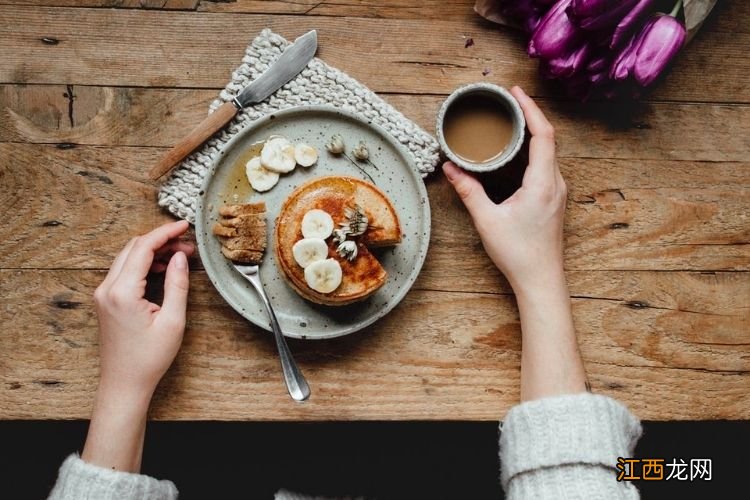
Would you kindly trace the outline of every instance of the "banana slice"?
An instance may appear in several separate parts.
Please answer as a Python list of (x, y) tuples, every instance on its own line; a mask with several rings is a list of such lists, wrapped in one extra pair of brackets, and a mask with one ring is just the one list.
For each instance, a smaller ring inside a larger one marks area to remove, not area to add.
[(262, 149), (260, 158), (262, 166), (269, 170), (279, 173), (288, 173), (294, 169), (296, 165), (295, 154), (295, 148), (286, 138), (279, 136), (274, 136), (266, 141)]
[(306, 283), (314, 290), (321, 293), (331, 293), (341, 285), (343, 273), (339, 263), (336, 259), (331, 258), (318, 261), (312, 263), (306, 267), (304, 272)]
[(312, 263), (326, 259), (328, 255), (328, 246), (324, 240), (320, 238), (305, 238), (296, 242), (292, 249), (294, 259), (302, 268), (306, 268)]
[(255, 191), (264, 192), (269, 190), (276, 185), (279, 179), (279, 174), (266, 169), (262, 166), (260, 157), (253, 157), (246, 165), (246, 175), (251, 186)]
[(315, 238), (326, 239), (332, 234), (334, 227), (334, 223), (332, 217), (325, 211), (318, 209), (314, 209), (307, 212), (302, 219), (301, 229), (304, 238)]
[(295, 146), (295, 157), (296, 163), (303, 167), (309, 167), (316, 163), (318, 158), (318, 152), (316, 148), (305, 143), (300, 143)]

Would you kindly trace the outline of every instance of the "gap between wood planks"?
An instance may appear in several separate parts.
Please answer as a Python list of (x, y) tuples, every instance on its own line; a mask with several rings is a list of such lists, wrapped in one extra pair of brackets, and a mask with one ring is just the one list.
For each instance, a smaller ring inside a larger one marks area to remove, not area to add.
[[(298, 32), (300, 21), (293, 16), (257, 16), (249, 26), (228, 14), (215, 14), (198, 20), (189, 14), (173, 13), (173, 22), (165, 27), (158, 13), (135, 9), (119, 10), (117, 15), (107, 15), (98, 10), (15, 7), (4, 9), (3, 16), (10, 23), (30, 19), (15, 30), (0, 36), (8, 48), (2, 80), (22, 83), (41, 83), (64, 80), (70, 83), (81, 74), (100, 84), (131, 84), (140, 86), (144, 80), (158, 84), (206, 87), (223, 85), (228, 77), (219, 78), (217, 71), (229, 75), (239, 61), (243, 46), (226, 41), (233, 36), (246, 40), (249, 32), (270, 25), (277, 30)], [(526, 58), (520, 35), (465, 20), (437, 20), (352, 18), (346, 26), (332, 18), (322, 18), (319, 26), (326, 37), (323, 58), (364, 81), (369, 74), (369, 86), (378, 91), (430, 92), (439, 89), (447, 92), (457, 85), (476, 79), (489, 62), (496, 70), (490, 80), (520, 82), (536, 95), (547, 90), (537, 76), (536, 63)], [(709, 95), (735, 95), (738, 102), (748, 96), (736, 83), (745, 72), (748, 60), (743, 57), (731, 57), (732, 64), (721, 64), (715, 53), (735, 54), (747, 34), (705, 31), (680, 58), (678, 64), (656, 94), (701, 101)], [(469, 64), (471, 68), (466, 71), (419, 70), (395, 63), (391, 59), (413, 60), (419, 63)], [(483, 32), (487, 42), (467, 50), (461, 41), (467, 32)], [(349, 30), (360, 50), (342, 50), (342, 29)], [(60, 42), (41, 49), (33, 44), (33, 37), (52, 38)], [(202, 30), (207, 33), (203, 44), (197, 44), (190, 36), (190, 30)], [(382, 29), (387, 43), (365, 37), (366, 32)], [(434, 29), (444, 31), (445, 44), (435, 47)], [(222, 25), (227, 34), (213, 41), (210, 35)], [(154, 59), (143, 54), (158, 54), (167, 64), (154, 64)], [(158, 26), (160, 36), (171, 40), (168, 45), (153, 37)], [(67, 40), (56, 34), (54, 29), (71, 35)], [(141, 53), (133, 52), (132, 43), (140, 43)], [(80, 39), (79, 32), (88, 33), (89, 40)], [(61, 60), (67, 60), (67, 66), (58, 65)], [(108, 25), (107, 33), (99, 28)]]

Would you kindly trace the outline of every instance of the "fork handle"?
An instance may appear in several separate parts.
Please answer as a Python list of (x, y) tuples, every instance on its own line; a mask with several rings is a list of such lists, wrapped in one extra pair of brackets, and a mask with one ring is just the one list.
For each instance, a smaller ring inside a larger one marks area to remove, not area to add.
[(278, 351), (285, 383), (291, 397), (296, 401), (302, 402), (309, 398), (311, 392), (308, 384), (298, 367), (291, 353), (269, 300), (257, 276), (258, 275), (249, 276), (245, 275), (258, 292), (265, 306), (271, 321), (271, 324)]

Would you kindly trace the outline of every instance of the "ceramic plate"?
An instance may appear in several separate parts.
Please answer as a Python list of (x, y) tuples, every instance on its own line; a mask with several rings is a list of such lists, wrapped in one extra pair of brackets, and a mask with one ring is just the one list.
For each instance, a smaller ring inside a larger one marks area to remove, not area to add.
[[(307, 339), (325, 339), (353, 333), (369, 325), (388, 313), (401, 301), (416, 279), (426, 256), (430, 233), (430, 209), (425, 186), (411, 158), (404, 148), (381, 128), (348, 112), (325, 106), (308, 106), (280, 111), (251, 123), (228, 142), (215, 159), (204, 181), (196, 210), (196, 235), (200, 255), (210, 280), (225, 300), (237, 311), (251, 322), (270, 331), (270, 323), (262, 302), (251, 287), (222, 255), (219, 241), (211, 234), (211, 228), (219, 217), (218, 210), (223, 204), (265, 201), (267, 208), (268, 246), (260, 272), (261, 280), (286, 336)], [(400, 219), (403, 237), (400, 245), (373, 251), (388, 273), (387, 283), (365, 301), (340, 307), (322, 306), (306, 301), (288, 286), (277, 267), (273, 245), (273, 229), (281, 204), (296, 188), (311, 179), (329, 175), (342, 175), (358, 177), (375, 183), (392, 201)], [(282, 175), (278, 184), (265, 194), (251, 191), (244, 175), (244, 165), (253, 155), (253, 147), (273, 135), (283, 135), (293, 142), (306, 142), (319, 150), (318, 163), (310, 168), (297, 167), (292, 173)], [(371, 164), (357, 162), (361, 170), (343, 156), (333, 156), (324, 147), (333, 134), (340, 134), (344, 139), (348, 156), (355, 145), (362, 141), (369, 147)]]

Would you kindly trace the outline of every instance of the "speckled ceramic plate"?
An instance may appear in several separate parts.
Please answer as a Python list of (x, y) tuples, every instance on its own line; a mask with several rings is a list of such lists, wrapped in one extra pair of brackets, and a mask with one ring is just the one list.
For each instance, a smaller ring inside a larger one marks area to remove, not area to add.
[[(430, 209), (425, 186), (407, 151), (381, 128), (349, 113), (331, 107), (309, 106), (283, 110), (251, 123), (228, 142), (212, 165), (204, 181), (196, 212), (196, 232), (199, 251), (208, 276), (218, 291), (231, 306), (251, 322), (270, 331), (269, 319), (257, 294), (222, 255), (219, 242), (211, 233), (211, 228), (218, 218), (218, 207), (228, 203), (265, 201), (267, 207), (268, 239), (269, 245), (259, 274), (285, 335), (305, 339), (325, 339), (353, 333), (371, 324), (391, 311), (404, 297), (418, 276), (427, 252), (430, 233)], [(309, 180), (326, 175), (342, 175), (359, 177), (375, 183), (391, 199), (399, 216), (403, 233), (403, 243), (391, 248), (376, 250), (375, 254), (388, 273), (387, 283), (368, 299), (355, 304), (339, 307), (322, 306), (306, 301), (288, 286), (277, 267), (272, 237), (274, 224), (282, 203), (297, 187)], [(282, 175), (278, 184), (266, 193), (256, 193), (251, 190), (244, 175), (244, 165), (253, 155), (253, 147), (274, 134), (285, 136), (293, 142), (305, 142), (316, 147), (320, 154), (317, 164), (309, 168), (298, 167), (291, 173)], [(325, 145), (333, 134), (340, 134), (344, 139), (348, 153), (362, 139), (368, 147), (372, 165), (361, 164), (362, 172), (343, 156), (334, 156), (326, 151)]]

